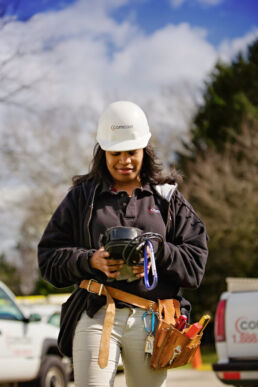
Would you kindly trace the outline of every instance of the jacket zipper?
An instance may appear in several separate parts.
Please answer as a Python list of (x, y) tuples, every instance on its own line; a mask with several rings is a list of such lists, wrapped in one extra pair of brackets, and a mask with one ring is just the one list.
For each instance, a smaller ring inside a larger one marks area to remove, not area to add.
[(97, 184), (94, 188), (94, 190), (91, 203), (90, 206), (90, 211), (89, 218), (87, 224), (87, 229), (89, 240), (89, 244), (91, 250), (92, 247), (92, 241), (90, 231), (90, 224), (92, 216), (94, 205), (95, 194), (97, 189)]

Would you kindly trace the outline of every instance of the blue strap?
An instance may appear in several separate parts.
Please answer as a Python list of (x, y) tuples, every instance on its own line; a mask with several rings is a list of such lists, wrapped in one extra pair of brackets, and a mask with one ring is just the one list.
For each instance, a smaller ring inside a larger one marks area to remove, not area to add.
[[(157, 313), (153, 312), (146, 311), (142, 316), (142, 318), (144, 322), (144, 327), (146, 331), (148, 334), (152, 334), (155, 330), (155, 314)], [(146, 320), (148, 315), (150, 315), (151, 313), (151, 327), (148, 327), (147, 322)]]
[[(144, 254), (144, 282), (147, 289), (150, 290), (154, 289), (157, 285), (158, 281), (158, 277), (156, 267), (154, 252), (152, 243), (151, 242), (147, 240), (145, 245)], [(153, 281), (151, 285), (150, 286), (148, 275), (148, 255), (147, 246), (149, 246), (150, 252), (151, 268), (153, 277)]]

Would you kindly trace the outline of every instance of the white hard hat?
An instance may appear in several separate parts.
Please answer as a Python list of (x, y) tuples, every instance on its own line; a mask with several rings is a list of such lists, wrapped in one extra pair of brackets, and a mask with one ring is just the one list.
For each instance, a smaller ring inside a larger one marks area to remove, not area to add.
[(124, 151), (145, 148), (147, 145), (151, 136), (146, 116), (142, 109), (137, 105), (128, 101), (118, 101), (109, 105), (100, 117), (98, 124), (97, 135), (96, 139), (102, 149), (109, 151)]

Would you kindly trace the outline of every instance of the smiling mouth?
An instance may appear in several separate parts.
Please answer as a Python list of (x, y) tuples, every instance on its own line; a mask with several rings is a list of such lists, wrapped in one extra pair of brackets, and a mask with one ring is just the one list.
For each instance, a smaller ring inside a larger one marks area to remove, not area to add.
[(118, 168), (115, 170), (119, 173), (124, 174), (128, 174), (132, 172), (133, 172), (133, 168)]

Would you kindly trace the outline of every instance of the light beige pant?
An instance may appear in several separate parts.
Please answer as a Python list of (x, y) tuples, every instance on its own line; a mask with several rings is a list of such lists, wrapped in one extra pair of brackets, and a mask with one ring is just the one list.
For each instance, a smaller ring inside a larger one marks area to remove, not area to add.
[(123, 361), (127, 387), (165, 387), (166, 383), (167, 370), (155, 371), (150, 368), (149, 362), (144, 353), (146, 334), (143, 323), (142, 316), (145, 310), (138, 308), (124, 308), (120, 309), (116, 308), (115, 320), (111, 335), (109, 358), (107, 368), (101, 369), (98, 364), (98, 359), (99, 347), (106, 307), (103, 307), (91, 318), (84, 312), (76, 328), (73, 343), (73, 355), (75, 387), (103, 386), (113, 386), (120, 354), (121, 353)]

